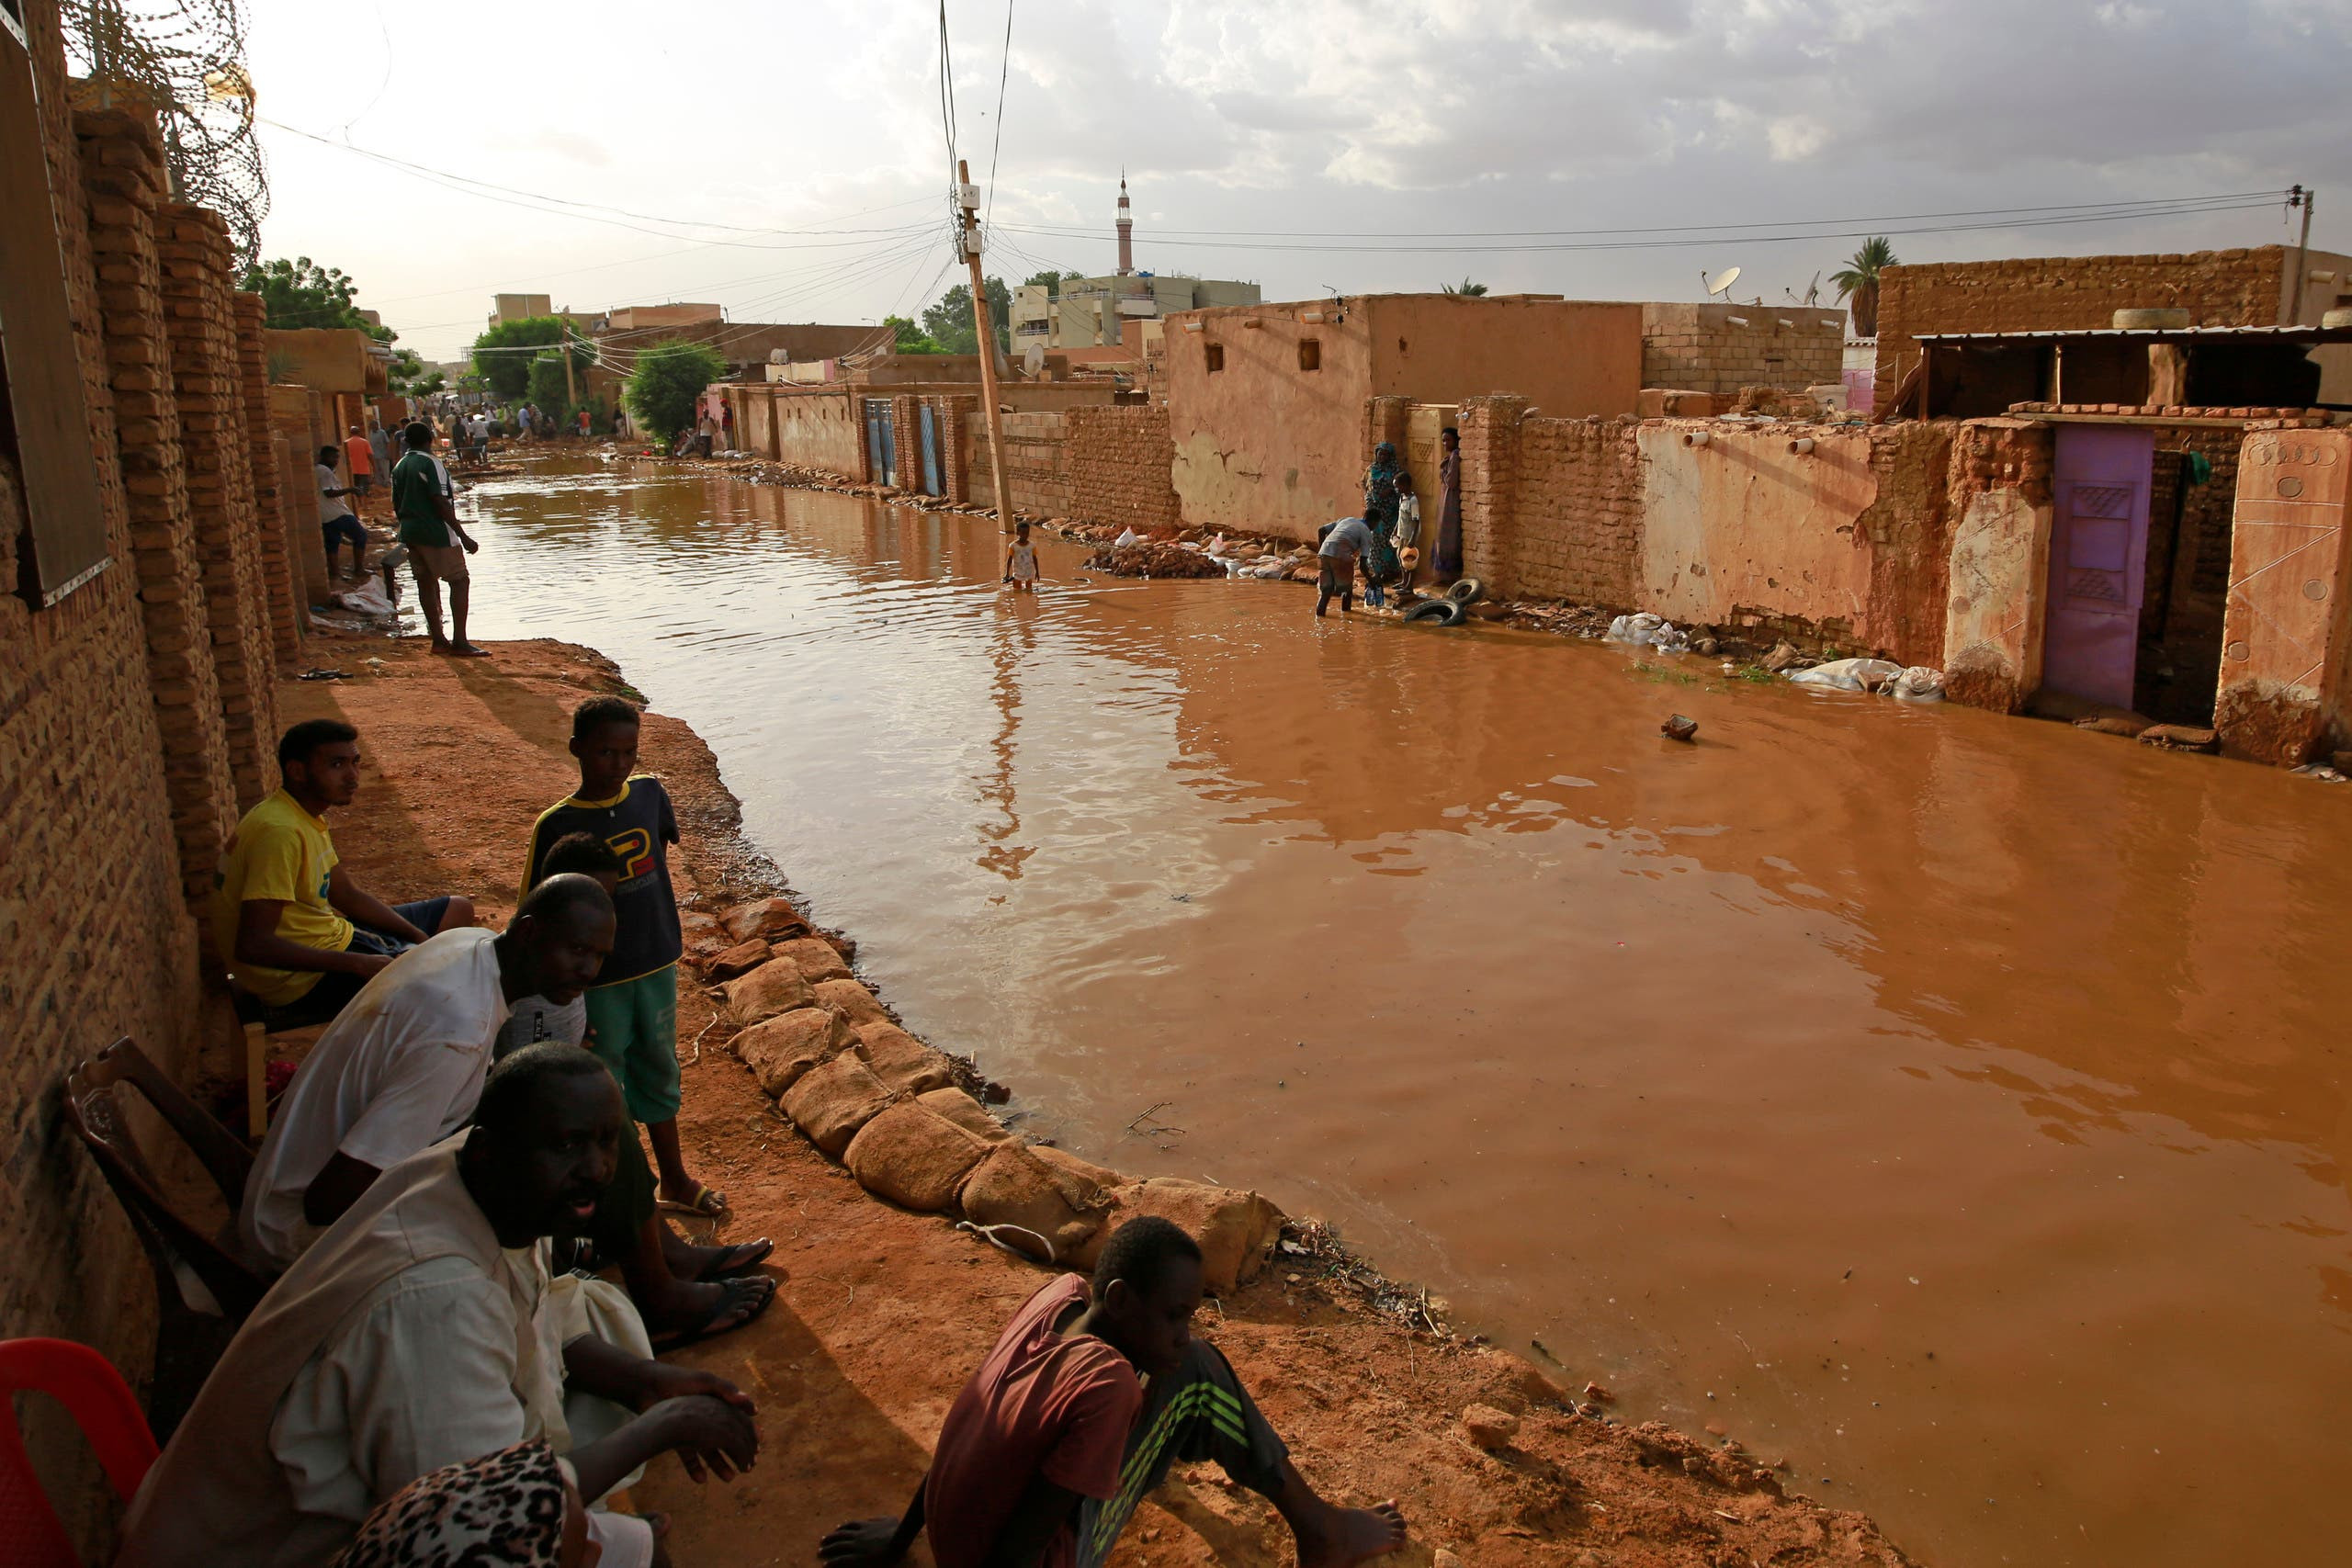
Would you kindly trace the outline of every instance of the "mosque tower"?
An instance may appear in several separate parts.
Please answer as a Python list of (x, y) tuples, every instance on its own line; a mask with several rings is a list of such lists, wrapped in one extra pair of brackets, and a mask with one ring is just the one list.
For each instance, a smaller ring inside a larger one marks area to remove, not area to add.
[(1133, 276), (1132, 235), (1133, 222), (1128, 194), (1123, 173), (1117, 204), (1116, 230), (1117, 235), (1118, 276)]

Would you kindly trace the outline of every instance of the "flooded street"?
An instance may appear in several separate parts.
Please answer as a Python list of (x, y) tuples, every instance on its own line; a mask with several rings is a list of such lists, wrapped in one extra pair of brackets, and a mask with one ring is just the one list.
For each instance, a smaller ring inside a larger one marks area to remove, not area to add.
[[(620, 473), (567, 458), (476, 487), (475, 635), (587, 642), (708, 741), (764, 847), (916, 1030), (1015, 1087), (1033, 1129), (1121, 1168), (1259, 1187), (1289, 1212), (1329, 1217), (1380, 1265), (1448, 1297), (1458, 1320), (1617, 1393), (1620, 1414), (1736, 1435), (1823, 1501), (1866, 1509), (1925, 1562), (2174, 1565), (2339, 1558), (2334, 1452), (2352, 1363), (2345, 1017), (2352, 1016), (2352, 790), (1948, 705), (1920, 708), (1720, 679), (1714, 664), (1530, 636), (1312, 618), (1306, 589), (1261, 583), (1071, 584), (1080, 548), (1044, 542), (1047, 589), (1032, 602), (1001, 593), (992, 524), (709, 478)], [(1671, 711), (1701, 721), (1695, 747), (1657, 738)]]

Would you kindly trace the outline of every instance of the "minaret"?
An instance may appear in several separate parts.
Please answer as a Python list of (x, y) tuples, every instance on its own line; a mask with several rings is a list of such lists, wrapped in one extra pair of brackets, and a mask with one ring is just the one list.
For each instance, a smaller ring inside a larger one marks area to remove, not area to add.
[(1118, 254), (1118, 276), (1133, 275), (1132, 236), (1133, 221), (1125, 181), (1123, 174), (1117, 205), (1116, 225)]

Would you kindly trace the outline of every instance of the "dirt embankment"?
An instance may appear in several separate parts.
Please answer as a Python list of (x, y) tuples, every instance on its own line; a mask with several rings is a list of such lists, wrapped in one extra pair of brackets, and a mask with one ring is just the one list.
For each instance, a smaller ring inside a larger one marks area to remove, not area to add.
[[(1782, 1494), (1778, 1472), (1723, 1441), (1622, 1424), (1525, 1361), (1380, 1307), (1378, 1287), (1343, 1261), (1282, 1254), (1261, 1278), (1206, 1309), (1204, 1327), (1231, 1357), (1317, 1487), (1343, 1502), (1398, 1497), (1413, 1524), (1407, 1564), (1792, 1565), (1906, 1562), (1864, 1517)], [(784, 1280), (776, 1304), (757, 1323), (678, 1358), (733, 1378), (761, 1401), (764, 1448), (759, 1468), (734, 1484), (696, 1487), (663, 1461), (637, 1492), (638, 1504), (673, 1515), (673, 1556), (683, 1566), (814, 1562), (816, 1542), (834, 1522), (899, 1509), (915, 1487), (946, 1407), (1012, 1310), (1046, 1277), (1044, 1269), (987, 1247), (944, 1217), (909, 1213), (874, 1198), (799, 1135), (727, 1050), (702, 986), (682, 987), (679, 1036), (686, 1097), (680, 1127), (691, 1165), (733, 1201), (725, 1237), (775, 1236)], [(367, 773), (359, 801), (336, 820), (337, 845), (355, 878), (394, 899), (461, 890), (495, 923), (510, 914), (530, 822), (575, 781), (566, 747), (570, 711), (584, 695), (622, 689), (619, 671), (592, 651), (550, 642), (496, 645), (494, 659), (458, 662), (427, 656), (417, 643), (354, 637), (314, 641), (308, 662), (349, 671), (355, 680), (286, 684), (279, 698), (285, 721), (337, 713), (360, 728)], [(738, 807), (707, 747), (678, 721), (648, 716), (643, 764), (666, 777), (685, 834), (678, 882), (689, 910), (712, 914), (741, 899), (788, 892), (780, 873), (740, 837)], [(1268, 1507), (1208, 1467), (1183, 1471), (1137, 1517), (1114, 1559), (1127, 1565), (1288, 1563), (1287, 1534)]]

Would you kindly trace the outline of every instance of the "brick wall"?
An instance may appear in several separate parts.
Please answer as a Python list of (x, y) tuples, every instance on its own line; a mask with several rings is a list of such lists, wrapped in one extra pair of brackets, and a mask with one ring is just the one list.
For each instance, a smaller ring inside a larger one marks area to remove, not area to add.
[(1498, 395), (1467, 400), (1461, 407), (1464, 570), (1505, 596), (1565, 599), (1618, 608), (1634, 604), (1642, 531), (1642, 471), (1634, 420), (1525, 418), (1528, 399)]
[(1749, 385), (1794, 389), (1841, 382), (1846, 312), (1812, 308), (1701, 304), (1652, 303), (1644, 305), (1642, 386), (1730, 395)]
[(275, 674), (249, 455), (229, 275), (231, 254), (226, 224), (215, 212), (169, 202), (157, 211), (157, 227), (175, 396), (178, 403), (187, 493), (206, 587), (206, 613), (239, 808), (250, 807), (275, 786)]
[(1164, 406), (1073, 407), (1061, 416), (1066, 421), (1069, 515), (1089, 521), (1131, 526), (1140, 531), (1178, 528), (1181, 506), (1170, 479), (1174, 454), (1168, 412)]
[[(1000, 414), (1012, 504), (1016, 512), (1040, 517), (1071, 517), (1071, 491), (1067, 458), (1067, 411)], [(975, 416), (965, 422), (964, 441), (969, 495), (981, 505), (993, 505), (994, 473), (984, 418)]]
[(281, 666), (290, 666), (299, 659), (307, 621), (305, 603), (293, 590), (300, 572), (288, 527), (290, 488), (298, 474), (281, 465), (270, 426), (265, 336), (266, 306), (258, 294), (241, 292), (232, 295), (233, 323), (238, 351), (239, 389), (254, 506), (255, 537), (264, 587), (260, 598), (276, 658)]
[(2119, 308), (2186, 307), (2196, 325), (2262, 326), (2278, 323), (2288, 253), (2279, 245), (2203, 253), (2022, 259), (1892, 267), (1882, 274), (1876, 381), (1881, 396), (1889, 394), (1917, 356), (1917, 333), (2068, 330), (2109, 327)]
[[(55, 0), (27, 6), (50, 179), (90, 417), (89, 433), (112, 564), (50, 609), (34, 610), (15, 592), (0, 594), (0, 833), (13, 849), (0, 859), (0, 1037), (9, 1043), (0, 1076), (0, 1119), (9, 1156), (0, 1163), (0, 1204), (11, 1217), (0, 1272), (0, 1323), (10, 1336), (53, 1335), (93, 1344), (134, 1379), (143, 1374), (153, 1322), (146, 1265), (109, 1191), (59, 1116), (59, 1084), (69, 1064), (129, 1032), (174, 1067), (185, 1058), (198, 1002), (195, 931), (185, 908), (164, 767), (164, 746), (150, 686), (141, 587), (121, 468), (82, 164), (69, 114)], [(70, 1524), (84, 1545), (102, 1548), (112, 1501), (59, 1411), (35, 1401), (25, 1426), (36, 1461), (61, 1489)], [(17, 582), (24, 505), (12, 457), (0, 453), (0, 581)], [(11, 243), (49, 243), (50, 224), (40, 213), (11, 212)]]

